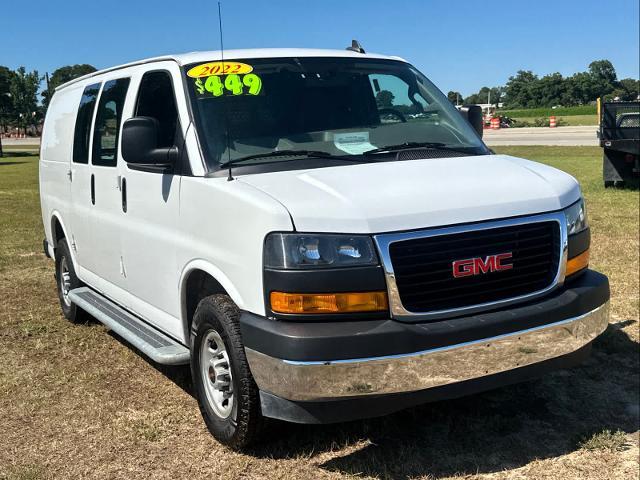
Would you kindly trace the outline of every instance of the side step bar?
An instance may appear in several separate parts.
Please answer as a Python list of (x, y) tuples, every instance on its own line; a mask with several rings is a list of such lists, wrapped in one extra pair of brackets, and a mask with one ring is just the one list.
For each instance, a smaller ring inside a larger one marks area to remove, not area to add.
[(168, 365), (175, 365), (188, 364), (190, 360), (190, 350), (167, 336), (151, 327), (135, 316), (120, 307), (100, 294), (87, 287), (75, 288), (69, 292), (69, 297), (73, 303), (87, 312), (157, 363)]

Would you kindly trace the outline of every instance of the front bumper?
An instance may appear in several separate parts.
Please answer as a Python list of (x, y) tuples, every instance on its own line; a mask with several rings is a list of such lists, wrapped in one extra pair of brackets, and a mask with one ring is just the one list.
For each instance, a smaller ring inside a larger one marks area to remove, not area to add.
[[(577, 351), (588, 345), (606, 329), (609, 318), (609, 288), (607, 278), (597, 272), (587, 271), (554, 295), (525, 305), (513, 306), (508, 309), (471, 316), (416, 325), (392, 321), (363, 321), (356, 328), (351, 323), (343, 325), (347, 335), (341, 335), (341, 325), (335, 322), (326, 330), (319, 324), (264, 321), (272, 324), (258, 335), (256, 329), (267, 325), (245, 316), (241, 320), (248, 362), (259, 389), (271, 396), (298, 402), (312, 402), (372, 397), (427, 390), (489, 376), (562, 357)], [(381, 355), (360, 355), (373, 345)], [(290, 358), (278, 353), (278, 343), (282, 344), (280, 351), (290, 351)], [(324, 347), (327, 357), (319, 357)], [(421, 343), (426, 348), (416, 349)], [(349, 349), (355, 354), (348, 357)]]
[(406, 354), (358, 359), (317, 361), (293, 361), (274, 358), (250, 349), (246, 350), (252, 373), (261, 389), (287, 399), (302, 401), (345, 398), (357, 396), (388, 394), (428, 389), (494, 374), (541, 362), (568, 354), (580, 349), (592, 341), (605, 330), (609, 319), (609, 301), (599, 307), (583, 315), (535, 328), (445, 347)]

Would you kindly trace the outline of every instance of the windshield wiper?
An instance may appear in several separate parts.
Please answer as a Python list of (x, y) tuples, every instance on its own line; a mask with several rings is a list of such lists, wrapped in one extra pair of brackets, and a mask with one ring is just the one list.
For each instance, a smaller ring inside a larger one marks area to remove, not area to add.
[(354, 159), (350, 159), (343, 156), (334, 155), (325, 151), (307, 150), (278, 150), (280, 151), (275, 151), (249, 155), (237, 158), (220, 164), (221, 167), (238, 164), (254, 159), (285, 156), (304, 156), (312, 158), (337, 159), (348, 161), (355, 161)]
[(442, 150), (448, 150), (463, 153), (468, 153), (466, 151), (452, 147), (440, 142), (404, 142), (406, 143), (385, 146), (366, 151), (362, 155), (370, 155), (388, 152), (395, 152), (408, 149), (424, 148)]

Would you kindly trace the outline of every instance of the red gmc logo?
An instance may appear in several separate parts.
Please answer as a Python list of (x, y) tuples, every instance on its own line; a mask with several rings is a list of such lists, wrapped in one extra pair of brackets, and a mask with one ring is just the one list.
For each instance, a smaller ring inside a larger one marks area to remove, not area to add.
[(512, 258), (512, 252), (509, 252), (500, 254), (487, 256), (485, 259), (479, 257), (467, 259), (452, 261), (453, 275), (456, 278), (471, 276), (492, 272), (510, 270), (513, 268), (513, 264), (509, 263), (503, 263), (503, 261)]

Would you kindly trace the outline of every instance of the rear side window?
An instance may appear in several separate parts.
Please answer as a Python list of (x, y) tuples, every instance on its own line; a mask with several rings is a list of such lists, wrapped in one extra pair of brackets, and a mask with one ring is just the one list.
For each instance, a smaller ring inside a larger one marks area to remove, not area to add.
[(123, 108), (130, 79), (122, 79), (112, 80), (105, 83), (99, 101), (94, 130), (92, 164), (100, 166), (116, 166), (117, 162), (117, 155), (118, 141)]
[(174, 92), (171, 78), (169, 73), (165, 71), (154, 71), (145, 73), (141, 81), (136, 108), (135, 116), (143, 116), (155, 118), (158, 122), (159, 128), (158, 143), (158, 147), (163, 148), (174, 146), (178, 117)]
[(74, 135), (73, 154), (73, 162), (78, 163), (87, 164), (89, 156), (89, 147), (91, 124), (97, 98), (100, 88), (100, 84), (98, 83), (86, 87), (83, 92), (76, 119)]

